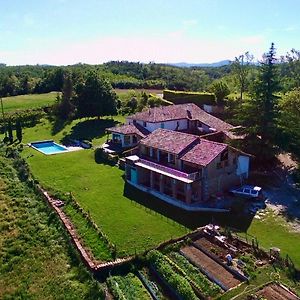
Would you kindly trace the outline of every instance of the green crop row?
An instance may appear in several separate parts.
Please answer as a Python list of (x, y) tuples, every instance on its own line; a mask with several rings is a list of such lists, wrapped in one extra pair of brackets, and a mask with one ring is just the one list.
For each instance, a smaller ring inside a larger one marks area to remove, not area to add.
[(130, 273), (125, 276), (113, 276), (108, 278), (107, 280), (107, 284), (111, 291), (115, 299), (120, 300), (125, 300), (123, 299), (129, 300), (133, 300), (138, 299), (143, 300), (147, 300), (152, 299), (150, 295), (139, 279), (134, 275), (134, 274)]
[(176, 252), (171, 252), (169, 255), (170, 259), (181, 269), (181, 271), (185, 276), (190, 278), (200, 290), (203, 295), (205, 296), (209, 296), (214, 297), (222, 292), (221, 288), (220, 287), (209, 280), (208, 280), (206, 276), (201, 273), (199, 269), (195, 267), (183, 256)]
[(167, 283), (173, 289), (184, 299), (191, 300), (198, 299), (189, 283), (187, 279), (180, 275), (175, 272), (172, 267), (166, 256), (159, 252), (155, 250), (148, 252), (147, 258), (152, 266), (153, 265), (156, 270), (163, 278)]

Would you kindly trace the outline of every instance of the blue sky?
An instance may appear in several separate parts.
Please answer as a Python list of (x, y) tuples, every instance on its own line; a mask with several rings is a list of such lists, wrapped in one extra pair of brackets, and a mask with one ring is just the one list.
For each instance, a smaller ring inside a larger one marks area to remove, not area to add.
[(279, 56), (292, 48), (300, 49), (300, 0), (255, 0), (249, 1), (227, 0), (153, 0), (149, 1), (135, 0), (38, 0), (0, 0), (1, 15), (0, 20), (0, 61), (9, 65), (24, 64), (47, 64), (100, 63), (111, 60), (125, 60), (147, 62), (212, 62), (232, 58), (246, 51), (250, 51), (259, 59), (263, 52), (267, 51), (271, 42), (275, 43)]

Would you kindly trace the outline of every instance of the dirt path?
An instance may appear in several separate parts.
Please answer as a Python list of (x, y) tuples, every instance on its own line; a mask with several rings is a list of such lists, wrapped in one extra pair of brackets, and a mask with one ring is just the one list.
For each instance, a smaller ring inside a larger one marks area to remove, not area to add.
[(198, 249), (192, 246), (187, 246), (183, 248), (182, 247), (181, 251), (190, 261), (203, 270), (208, 273), (220, 282), (227, 290), (236, 286), (242, 282), (220, 264), (214, 260)]

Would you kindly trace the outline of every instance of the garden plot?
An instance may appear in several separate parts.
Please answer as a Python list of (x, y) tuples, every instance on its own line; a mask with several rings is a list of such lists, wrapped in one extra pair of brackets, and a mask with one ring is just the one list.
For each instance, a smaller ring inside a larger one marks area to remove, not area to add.
[(273, 283), (266, 285), (264, 288), (257, 293), (255, 294), (260, 298), (258, 299), (277, 300), (299, 300), (300, 298), (283, 286), (279, 284)]
[(138, 299), (143, 300), (152, 300), (151, 296), (143, 285), (141, 281), (135, 275), (131, 273), (129, 273), (125, 276), (113, 276), (108, 278), (107, 280), (107, 284), (114, 299), (123, 299), (134, 300)]
[(192, 246), (184, 246), (180, 251), (186, 258), (203, 271), (206, 275), (212, 279), (226, 291), (238, 285), (243, 281), (237, 277), (237, 276), (229, 271), (221, 264), (210, 257), (200, 250)]

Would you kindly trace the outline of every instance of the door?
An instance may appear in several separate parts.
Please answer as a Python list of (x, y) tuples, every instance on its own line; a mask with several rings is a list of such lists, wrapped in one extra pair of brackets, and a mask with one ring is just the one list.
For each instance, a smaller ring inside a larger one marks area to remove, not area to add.
[(132, 168), (131, 169), (131, 182), (135, 184), (137, 184), (137, 173), (136, 169)]

